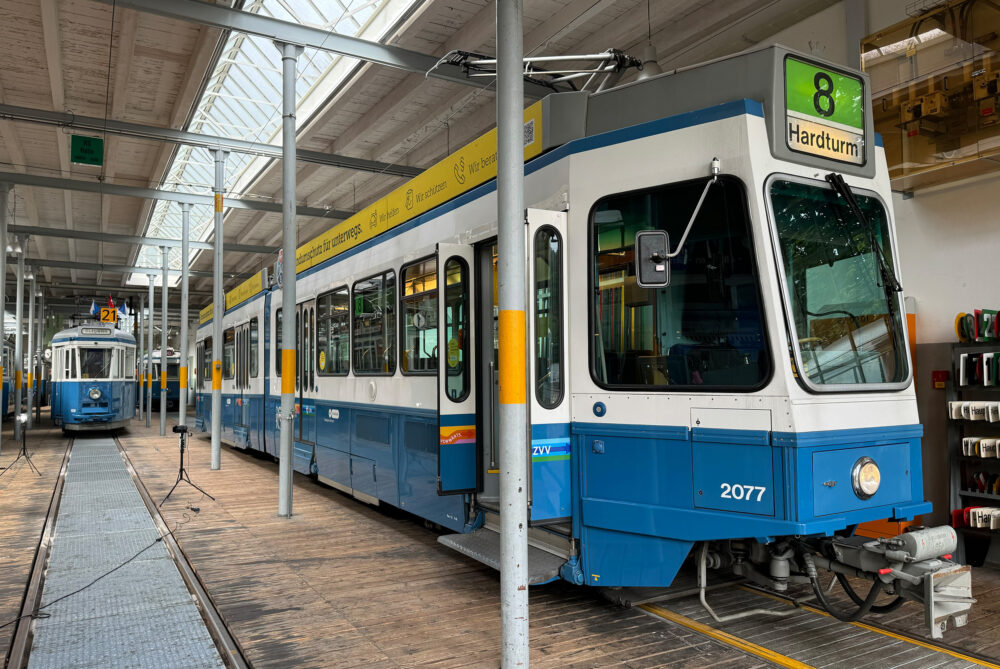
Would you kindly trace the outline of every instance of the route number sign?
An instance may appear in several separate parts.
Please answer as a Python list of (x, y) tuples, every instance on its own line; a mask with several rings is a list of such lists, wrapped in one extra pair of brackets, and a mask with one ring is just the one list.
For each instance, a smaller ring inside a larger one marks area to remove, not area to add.
[(107, 307), (102, 307), (100, 310), (100, 322), (105, 323), (117, 323), (117, 311), (115, 308)]
[(788, 149), (829, 159), (860, 165), (865, 162), (864, 130), (864, 86), (862, 78), (843, 73), (788, 56), (785, 60), (786, 138)]

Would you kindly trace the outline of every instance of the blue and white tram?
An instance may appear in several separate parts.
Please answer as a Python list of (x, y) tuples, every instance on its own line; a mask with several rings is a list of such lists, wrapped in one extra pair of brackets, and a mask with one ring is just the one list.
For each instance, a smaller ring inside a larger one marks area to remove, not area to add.
[[(499, 526), (499, 474), (495, 419), (501, 389), (525, 388), (529, 412), (529, 509), (534, 583), (556, 577), (591, 586), (667, 586), (690, 555), (704, 568), (724, 568), (780, 591), (797, 581), (818, 587), (817, 568), (869, 576), (873, 590), (859, 612), (887, 610), (907, 598), (923, 602), (935, 637), (950, 619), (960, 626), (971, 604), (969, 568), (949, 561), (957, 540), (951, 527), (927, 529), (880, 542), (850, 536), (858, 523), (887, 518), (907, 521), (931, 510), (923, 498), (921, 435), (906, 339), (889, 180), (880, 139), (873, 133), (867, 77), (775, 46), (596, 93), (555, 94), (526, 110), (525, 163), (528, 370), (499, 368), (494, 138), (474, 142), (375, 204), (299, 249), (294, 308), (257, 277), (227, 298), (221, 371), (223, 440), (278, 455), (276, 418), (282, 375), (294, 374), (296, 399), (294, 468), (370, 503), (394, 505), (457, 532), (441, 541), (468, 553), (466, 536), (492, 537)], [(296, 369), (281, 369), (281, 319), (296, 318)], [(199, 371), (212, 369), (210, 313), (198, 330)], [(209, 430), (211, 380), (203, 373), (198, 381), (198, 425)], [(949, 584), (949, 601), (939, 601), (929, 583)], [(882, 593), (898, 597), (890, 606), (871, 604)]]
[(130, 333), (115, 329), (112, 325), (80, 325), (60, 331), (52, 338), (52, 386), (51, 413), (54, 424), (66, 431), (113, 430), (127, 426), (135, 415), (136, 397), (135, 369), (136, 341)]
[[(154, 410), (158, 410), (160, 405), (161, 393), (162, 372), (166, 371), (167, 407), (168, 411), (176, 410), (179, 397), (180, 381), (180, 356), (173, 348), (167, 348), (167, 368), (162, 370), (160, 349), (154, 350), (152, 357), (152, 406)], [(148, 354), (143, 356), (141, 374), (145, 374), (149, 359)]]

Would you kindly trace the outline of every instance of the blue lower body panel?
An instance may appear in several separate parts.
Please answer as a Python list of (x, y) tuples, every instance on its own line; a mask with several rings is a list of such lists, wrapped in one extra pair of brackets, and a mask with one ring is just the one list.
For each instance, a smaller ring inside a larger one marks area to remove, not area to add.
[[(574, 501), (574, 535), (580, 538), (584, 581), (594, 586), (668, 586), (696, 541), (750, 538), (765, 542), (787, 535), (829, 535), (858, 523), (886, 518), (907, 519), (931, 509), (923, 500), (919, 425), (816, 433), (791, 434), (750, 431), (591, 424), (573, 424)], [(883, 481), (877, 493), (866, 501), (854, 494), (850, 473), (860, 458), (870, 457), (879, 465)]]

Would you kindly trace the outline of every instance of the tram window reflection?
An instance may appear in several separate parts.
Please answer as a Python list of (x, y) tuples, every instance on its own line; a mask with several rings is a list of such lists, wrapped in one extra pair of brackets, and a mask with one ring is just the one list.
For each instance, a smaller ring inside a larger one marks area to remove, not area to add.
[(342, 286), (319, 297), (317, 301), (316, 318), (317, 364), (317, 373), (321, 375), (347, 375), (350, 364), (350, 300), (347, 286)]
[(439, 351), (438, 342), (437, 314), (438, 308), (437, 273), (437, 258), (429, 258), (403, 268), (402, 272), (403, 294), (402, 298), (403, 336), (400, 364), (401, 370), (404, 374), (436, 374)]
[(259, 364), (258, 360), (259, 354), (259, 335), (258, 318), (255, 317), (250, 320), (249, 335), (249, 375), (252, 379), (257, 377)]
[(457, 402), (463, 401), (469, 394), (468, 353), (469, 345), (468, 266), (460, 257), (452, 257), (447, 260), (444, 268), (445, 282), (445, 330), (443, 339), (446, 343), (446, 350), (442, 352), (446, 359), (445, 374), (446, 393), (450, 399)]
[(355, 374), (373, 375), (392, 374), (395, 370), (394, 348), (395, 332), (395, 273), (390, 271), (360, 281), (354, 284), (352, 292), (353, 296), (353, 360)]
[(905, 382), (909, 372), (903, 337), (902, 310), (898, 294), (886, 286), (895, 271), (886, 209), (875, 195), (854, 194), (863, 218), (858, 218), (841, 196), (823, 182), (811, 183), (775, 179), (770, 190), (792, 320), (794, 325), (803, 375), (814, 385), (864, 385)]
[(536, 231), (534, 243), (535, 287), (535, 335), (536, 399), (543, 408), (553, 409), (561, 403), (563, 393), (562, 372), (562, 349), (563, 345), (562, 326), (562, 248), (560, 234), (553, 228), (546, 227)]
[(657, 229), (668, 231), (672, 246), (680, 240), (707, 182), (700, 179), (611, 196), (599, 201), (592, 212), (593, 300), (591, 313), (592, 335), (592, 375), (601, 386), (626, 388), (751, 389), (759, 387), (769, 378), (771, 367), (764, 330), (758, 274), (754, 259), (745, 189), (739, 179), (723, 176), (711, 187), (681, 253), (671, 260), (671, 284), (661, 288), (644, 288), (637, 285), (634, 252), (635, 233), (642, 230)]
[(81, 374), (80, 378), (85, 379), (105, 379), (111, 377), (113, 355), (111, 349), (107, 348), (80, 348), (80, 366)]
[(223, 347), (223, 375), (225, 379), (233, 379), (235, 375), (235, 330), (231, 328), (224, 332)]

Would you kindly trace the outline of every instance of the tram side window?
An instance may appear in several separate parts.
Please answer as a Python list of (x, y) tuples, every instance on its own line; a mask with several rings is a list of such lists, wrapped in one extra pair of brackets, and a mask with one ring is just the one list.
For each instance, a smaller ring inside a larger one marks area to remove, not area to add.
[(405, 374), (435, 374), (437, 370), (438, 346), (437, 312), (438, 308), (437, 273), (437, 258), (430, 258), (402, 268), (403, 293), (401, 302), (402, 316), (404, 323), (400, 362), (401, 371)]
[(249, 330), (249, 376), (255, 379), (258, 375), (259, 361), (258, 362), (259, 350), (259, 335), (258, 318), (251, 318)]
[(80, 361), (81, 378), (86, 379), (101, 379), (110, 378), (112, 371), (113, 351), (109, 348), (80, 348)]
[(563, 396), (562, 365), (563, 338), (562, 333), (562, 245), (559, 233), (554, 228), (544, 227), (536, 232), (534, 242), (535, 289), (535, 356), (536, 378), (535, 385), (536, 399), (542, 407), (550, 409), (559, 405)]
[(213, 343), (211, 337), (207, 337), (203, 340), (202, 349), (202, 354), (201, 369), (203, 373), (201, 373), (201, 382), (203, 386), (211, 388), (212, 368), (212, 359)]
[(670, 285), (662, 288), (642, 288), (636, 284), (635, 232), (656, 229), (668, 232), (671, 251), (675, 251), (707, 181), (700, 179), (606, 197), (593, 207), (591, 222), (593, 301), (591, 310), (593, 378), (602, 386), (643, 389), (708, 388), (752, 389), (761, 386), (770, 375), (771, 363), (766, 342), (758, 276), (754, 258), (745, 190), (740, 180), (722, 176), (710, 189), (680, 254), (670, 261)]
[(317, 301), (316, 321), (317, 355), (317, 372), (321, 375), (347, 375), (350, 364), (350, 300), (347, 285), (320, 296)]
[(391, 374), (395, 371), (394, 349), (395, 329), (395, 273), (390, 271), (359, 281), (353, 285), (353, 360), (355, 373), (368, 375)]
[(469, 394), (468, 353), (469, 342), (468, 275), (468, 266), (462, 258), (452, 257), (447, 260), (444, 267), (445, 281), (445, 309), (444, 314), (445, 326), (444, 339), (447, 348), (443, 352), (446, 362), (445, 368), (446, 390), (449, 399), (458, 402), (463, 401)]
[(274, 351), (276, 376), (280, 377), (282, 372), (282, 310), (278, 309), (276, 313), (275, 324), (275, 344)]
[(135, 371), (136, 367), (135, 362), (136, 353), (135, 349), (130, 348), (126, 349), (125, 362), (125, 378), (131, 379), (135, 379)]
[(235, 375), (235, 330), (231, 328), (224, 332), (223, 349), (223, 375), (225, 379), (233, 379)]

